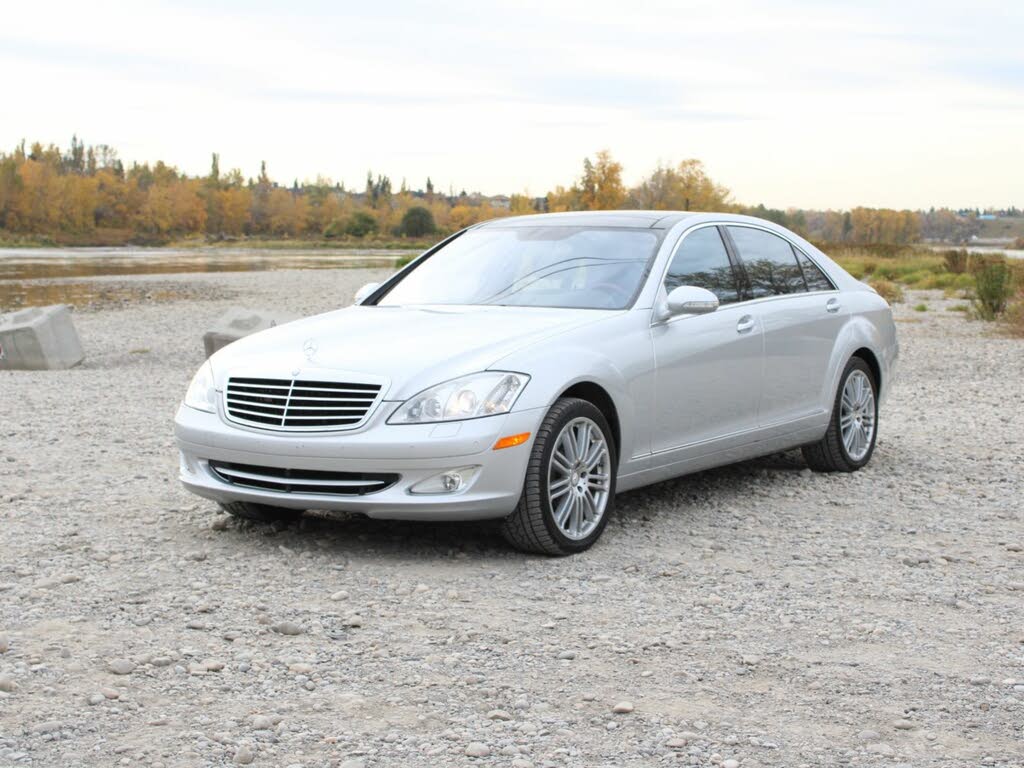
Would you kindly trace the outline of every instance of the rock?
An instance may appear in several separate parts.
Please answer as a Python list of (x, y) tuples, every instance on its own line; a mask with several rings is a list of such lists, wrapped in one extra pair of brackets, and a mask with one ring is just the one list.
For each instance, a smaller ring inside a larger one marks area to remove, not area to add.
[(616, 703), (612, 709), (613, 713), (622, 714), (630, 713), (634, 711), (634, 706), (632, 702), (626, 701)]
[(210, 528), (214, 531), (224, 531), (228, 529), (231, 520), (231, 516), (219, 516), (211, 523)]
[(241, 765), (246, 765), (250, 764), (254, 761), (255, 757), (254, 751), (249, 746), (243, 745), (237, 749), (233, 758), (233, 763)]
[(255, 730), (271, 730), (274, 726), (274, 722), (271, 717), (264, 715), (254, 715), (252, 721), (252, 725)]
[(576, 658), (576, 652), (567, 650), (558, 653), (557, 658), (561, 660), (572, 660)]
[(490, 755), (490, 750), (488, 746), (481, 742), (471, 742), (465, 749), (464, 753), (468, 756), (475, 757), (486, 757)]
[(347, 616), (343, 622), (344, 626), (352, 628), (357, 628), (362, 627), (363, 623), (362, 617), (354, 614), (354, 615)]
[(676, 737), (672, 737), (665, 742), (665, 746), (672, 749), (677, 749), (685, 747), (687, 745), (687, 741), (684, 739)]
[(729, 758), (731, 759), (726, 759), (721, 762), (721, 768), (739, 768), (740, 764), (738, 760)]
[(517, 757), (512, 760), (510, 764), (512, 768), (533, 768), (533, 763), (529, 760), (525, 758), (521, 757)]
[(313, 665), (306, 663), (293, 663), (288, 666), (289, 671), (296, 674), (307, 675), (311, 674), (313, 670)]
[(487, 718), (493, 720), (504, 721), (508, 721), (513, 719), (511, 714), (506, 711), (499, 709), (495, 709), (487, 713)]
[(868, 744), (866, 748), (868, 752), (885, 756), (891, 756), (896, 753), (891, 746), (883, 742), (881, 743), (876, 743)]
[(893, 722), (893, 727), (897, 730), (911, 730), (915, 728), (914, 723), (908, 720), (904, 719), (900, 719)]
[(136, 667), (135, 663), (127, 659), (121, 658), (116, 658), (109, 661), (107, 666), (109, 671), (116, 675), (128, 675), (132, 673)]
[(96, 693), (89, 696), (87, 700), (88, 704), (92, 706), (98, 705), (104, 702), (106, 699), (101, 693)]
[(343, 761), (339, 764), (338, 768), (365, 768), (366, 765), (364, 761), (360, 759), (351, 759)]
[(292, 622), (286, 621), (282, 621), (271, 626), (271, 630), (278, 634), (289, 636), (295, 636), (303, 634), (304, 630), (298, 625)]
[(0, 691), (8, 693), (12, 693), (17, 689), (17, 685), (13, 679), (6, 675), (0, 675)]
[(866, 742), (874, 742), (881, 738), (881, 734), (879, 732), (872, 730), (862, 730), (857, 737), (859, 741)]
[(207, 357), (227, 345), (249, 334), (289, 322), (297, 317), (288, 313), (238, 307), (232, 307), (214, 323), (213, 327), (203, 335), (204, 349)]
[(105, 699), (110, 700), (115, 700), (119, 699), (121, 694), (118, 690), (108, 687), (103, 687), (100, 692)]
[(340, 601), (345, 600), (349, 598), (349, 594), (346, 590), (341, 590), (333, 593), (330, 597), (331, 601)]
[(8, 652), (10, 648), (10, 643), (8, 638), (6, 635), (0, 634), (0, 654), (4, 654)]
[(52, 305), (41, 307), (31, 307), (0, 316), (0, 370), (59, 370), (74, 367), (85, 358), (80, 340), (71, 318), (70, 306), (64, 305)]

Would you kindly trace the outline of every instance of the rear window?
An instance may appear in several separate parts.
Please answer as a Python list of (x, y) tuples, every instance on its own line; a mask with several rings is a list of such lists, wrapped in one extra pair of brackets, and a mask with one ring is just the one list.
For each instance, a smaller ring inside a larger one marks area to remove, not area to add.
[(803, 292), (807, 290), (803, 275), (793, 250), (788, 241), (763, 230), (739, 226), (728, 226), (728, 230), (743, 262), (749, 279), (752, 298)]
[(808, 256), (798, 249), (794, 248), (806, 282), (808, 291), (827, 291), (834, 290), (835, 287), (827, 276)]

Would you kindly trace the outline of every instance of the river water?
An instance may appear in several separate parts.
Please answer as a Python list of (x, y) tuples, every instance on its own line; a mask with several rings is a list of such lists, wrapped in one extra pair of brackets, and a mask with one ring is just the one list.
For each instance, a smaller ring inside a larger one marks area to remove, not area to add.
[(91, 248), (62, 249), (58, 248), (0, 249), (0, 311), (57, 303), (85, 304), (100, 296), (107, 300), (121, 291), (129, 298), (140, 289), (127, 282), (114, 285), (94, 278), (118, 276), (295, 269), (393, 268), (401, 259), (417, 255), (416, 251), (374, 249), (351, 250), (287, 250), (247, 249)]

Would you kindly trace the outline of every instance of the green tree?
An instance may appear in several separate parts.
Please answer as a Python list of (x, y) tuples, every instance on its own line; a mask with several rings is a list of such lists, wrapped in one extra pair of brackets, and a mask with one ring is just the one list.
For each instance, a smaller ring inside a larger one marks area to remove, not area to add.
[(401, 224), (401, 233), (410, 237), (422, 237), (436, 232), (436, 225), (433, 215), (430, 210), (422, 206), (414, 206), (407, 210), (402, 219)]
[(378, 227), (376, 219), (370, 214), (364, 211), (359, 210), (352, 215), (346, 224), (345, 230), (346, 234), (356, 237), (362, 238), (377, 231)]

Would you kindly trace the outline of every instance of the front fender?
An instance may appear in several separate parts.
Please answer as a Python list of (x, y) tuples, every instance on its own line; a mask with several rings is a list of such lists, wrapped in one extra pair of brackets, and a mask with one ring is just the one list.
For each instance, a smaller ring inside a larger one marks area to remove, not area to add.
[(517, 402), (515, 409), (549, 408), (564, 391), (577, 384), (589, 383), (598, 385), (608, 394), (616, 410), (620, 434), (620, 463), (650, 453), (649, 437), (653, 402), (653, 350), (646, 313), (630, 312), (618, 322), (604, 325), (596, 331), (584, 328), (538, 346), (509, 355), (495, 363), (491, 368), (529, 372), (531, 380)]

